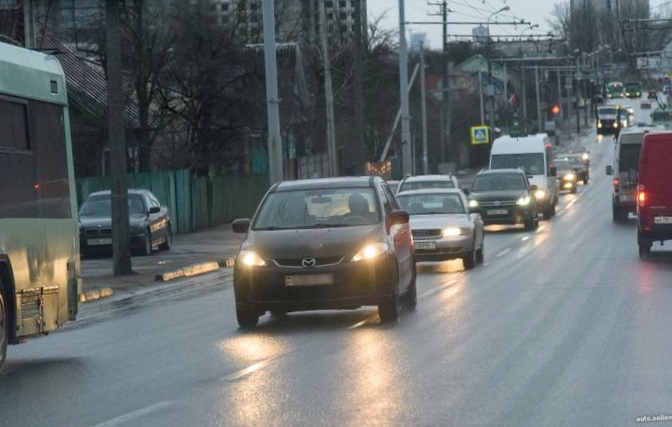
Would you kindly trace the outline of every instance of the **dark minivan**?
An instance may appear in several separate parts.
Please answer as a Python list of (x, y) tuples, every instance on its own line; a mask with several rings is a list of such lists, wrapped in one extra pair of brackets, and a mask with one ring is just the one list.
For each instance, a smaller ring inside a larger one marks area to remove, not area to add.
[(645, 135), (640, 153), (637, 192), (638, 240), (639, 252), (640, 257), (645, 257), (649, 254), (654, 241), (672, 240), (672, 166), (672, 132), (658, 132)]

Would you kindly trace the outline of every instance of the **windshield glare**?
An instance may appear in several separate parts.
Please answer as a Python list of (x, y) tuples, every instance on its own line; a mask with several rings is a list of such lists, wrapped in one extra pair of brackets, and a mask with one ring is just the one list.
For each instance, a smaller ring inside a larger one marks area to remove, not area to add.
[(524, 190), (526, 187), (523, 178), (519, 175), (508, 174), (506, 175), (503, 174), (499, 175), (492, 175), (477, 177), (474, 181), (472, 188), (473, 191), (486, 191), (509, 190)]
[(465, 208), (459, 195), (455, 194), (407, 194), (398, 196), (398, 200), (402, 207), (411, 215), (446, 214), (466, 214)]
[[(109, 194), (107, 195), (103, 195), (93, 196), (87, 199), (87, 200), (82, 206), (79, 212), (80, 216), (94, 215), (111, 216), (111, 198)], [(141, 214), (146, 212), (142, 196), (137, 194), (128, 196), (128, 202), (129, 214)]]
[(507, 154), (493, 155), (491, 162), (491, 169), (523, 168), (527, 174), (537, 175), (544, 174), (544, 155), (541, 153), (523, 153), (521, 154)]
[(267, 230), (332, 227), (341, 227), (377, 224), (380, 220), (380, 214), (374, 191), (370, 188), (331, 188), (329, 189), (319, 189), (280, 191), (269, 194), (262, 204), (251, 228), (255, 230)]

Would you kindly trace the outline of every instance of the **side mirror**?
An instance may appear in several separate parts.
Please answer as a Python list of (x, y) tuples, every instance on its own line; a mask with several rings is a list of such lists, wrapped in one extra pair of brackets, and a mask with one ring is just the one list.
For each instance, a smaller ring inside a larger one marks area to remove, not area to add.
[(161, 209), (160, 207), (153, 206), (152, 208), (151, 206), (148, 212), (150, 214), (159, 213)]
[(462, 188), (462, 191), (467, 197), (470, 193), (470, 189), (468, 188)]
[(613, 169), (612, 165), (607, 165), (605, 169), (606, 169), (605, 171), (606, 175), (613, 175)]
[(250, 223), (250, 219), (248, 218), (242, 218), (238, 219), (235, 219), (232, 223), (232, 229), (234, 233), (246, 233), (249, 229)]
[(555, 177), (557, 176), (557, 168), (555, 166), (551, 166), (550, 169), (550, 176)]
[(395, 210), (390, 213), (387, 218), (386, 223), (386, 229), (388, 234), (392, 226), (408, 224), (410, 219), (408, 212), (404, 210)]

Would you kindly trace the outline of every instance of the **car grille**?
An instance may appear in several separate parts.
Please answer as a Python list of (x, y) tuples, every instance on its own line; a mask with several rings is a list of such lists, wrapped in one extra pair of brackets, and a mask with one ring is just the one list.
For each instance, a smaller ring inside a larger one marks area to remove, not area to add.
[(110, 228), (92, 228), (88, 229), (85, 229), (83, 234), (86, 236), (111, 236), (112, 234), (112, 229)]
[[(308, 268), (303, 266), (303, 261), (306, 257), (301, 258), (278, 258), (273, 260), (274, 264), (279, 267), (298, 268)], [(315, 265), (309, 268), (324, 267), (331, 266), (339, 264), (344, 260), (345, 256), (335, 256), (331, 257), (321, 257), (315, 258)]]
[(415, 238), (424, 238), (439, 237), (443, 234), (441, 229), (429, 229), (415, 230), (416, 229), (412, 230), (412, 236)]
[(493, 207), (498, 208), (502, 208), (514, 206), (516, 205), (516, 200), (489, 200), (483, 201), (479, 200), (479, 206), (485, 208), (489, 208)]

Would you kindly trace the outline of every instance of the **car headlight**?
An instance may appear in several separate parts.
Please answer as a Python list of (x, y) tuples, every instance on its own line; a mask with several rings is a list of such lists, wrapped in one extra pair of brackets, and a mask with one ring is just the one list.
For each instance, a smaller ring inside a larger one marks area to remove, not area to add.
[(589, 155), (586, 153), (585, 152), (582, 156), (582, 160), (584, 160), (585, 161), (589, 159)]
[(602, 123), (599, 121), (598, 120), (597, 126), (598, 128), (602, 128)]
[(464, 234), (462, 229), (458, 227), (450, 227), (442, 230), (442, 236), (445, 237), (454, 237), (459, 236)]
[(517, 200), (516, 204), (520, 206), (526, 206), (530, 204), (531, 200), (532, 199), (528, 196), (525, 196), (521, 197)]
[(614, 122), (613, 126), (614, 128), (618, 128), (618, 122)]
[(475, 208), (479, 206), (479, 204), (477, 200), (471, 199), (470, 201), (469, 199), (468, 206), (471, 208)]
[(238, 255), (237, 259), (242, 265), (250, 267), (263, 267), (267, 265), (263, 258), (260, 257), (256, 252), (249, 250), (241, 250)]
[(389, 248), (388, 244), (384, 242), (376, 242), (378, 243), (369, 244), (364, 247), (354, 256), (353, 255), (352, 261), (356, 262), (364, 260), (370, 260), (375, 258), (387, 252)]
[(577, 179), (574, 173), (567, 173), (563, 178), (563, 180), (570, 181)]
[(535, 197), (538, 199), (542, 199), (546, 197), (546, 194), (544, 190), (540, 189), (535, 192)]

